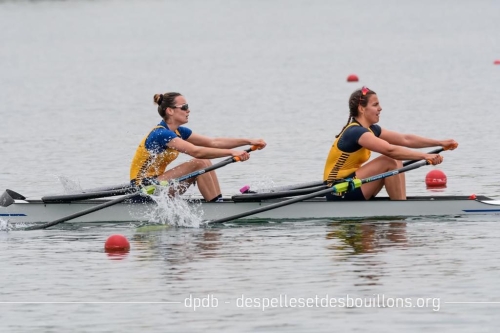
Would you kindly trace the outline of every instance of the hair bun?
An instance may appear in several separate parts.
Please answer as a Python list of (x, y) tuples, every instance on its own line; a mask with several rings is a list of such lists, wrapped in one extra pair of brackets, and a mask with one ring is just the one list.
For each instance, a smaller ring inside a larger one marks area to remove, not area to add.
[(159, 94), (157, 102), (158, 105), (162, 105), (161, 104), (163, 100), (163, 96), (164, 98), (163, 94)]

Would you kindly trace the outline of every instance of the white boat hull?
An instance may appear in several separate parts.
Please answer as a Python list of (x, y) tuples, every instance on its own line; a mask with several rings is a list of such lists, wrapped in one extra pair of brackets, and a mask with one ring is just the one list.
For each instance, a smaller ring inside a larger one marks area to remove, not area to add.
[[(438, 216), (456, 216), (472, 214), (500, 214), (500, 201), (488, 199), (474, 200), (463, 197), (438, 197), (417, 197), (404, 201), (391, 201), (383, 198), (364, 202), (327, 202), (321, 198), (300, 202), (246, 217), (244, 220), (259, 219), (275, 220), (292, 219), (326, 219), (382, 217)], [(96, 200), (78, 201), (70, 203), (45, 203), (39, 200), (28, 201), (24, 200), (16, 200), (13, 204), (6, 207), (0, 207), (0, 219), (13, 223), (47, 223), (103, 203), (108, 200)], [(155, 222), (154, 212), (158, 205), (151, 203), (120, 203), (66, 222), (65, 223), (146, 222)], [(201, 214), (202, 220), (213, 220), (252, 210), (267, 205), (282, 201), (288, 198), (254, 202), (235, 202), (228, 200), (218, 203), (197, 202), (193, 204)]]

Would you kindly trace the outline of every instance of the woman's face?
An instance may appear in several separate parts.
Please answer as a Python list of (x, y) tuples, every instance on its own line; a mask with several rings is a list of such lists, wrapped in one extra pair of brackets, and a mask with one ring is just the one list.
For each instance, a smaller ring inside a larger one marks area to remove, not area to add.
[(188, 107), (186, 110), (187, 105), (187, 101), (184, 96), (177, 96), (175, 99), (175, 106), (171, 108), (173, 111), (171, 118), (177, 123), (184, 124), (188, 122), (188, 119), (190, 111)]
[(366, 107), (360, 106), (360, 112), (371, 124), (375, 124), (379, 122), (380, 114), (380, 113), (382, 109), (379, 102), (378, 98), (376, 94), (373, 94), (369, 96), (368, 102)]

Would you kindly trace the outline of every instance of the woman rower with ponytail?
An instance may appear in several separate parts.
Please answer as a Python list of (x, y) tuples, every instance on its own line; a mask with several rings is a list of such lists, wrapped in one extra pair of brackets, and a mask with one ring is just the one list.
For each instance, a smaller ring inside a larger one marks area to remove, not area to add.
[[(211, 138), (194, 133), (188, 128), (181, 125), (187, 124), (190, 111), (189, 106), (184, 96), (176, 92), (167, 92), (166, 94), (154, 94), (154, 103), (158, 105), (158, 112), (163, 120), (143, 138), (137, 149), (131, 164), (130, 173), (131, 184), (135, 186), (142, 186), (161, 181), (175, 179), (195, 171), (209, 167), (211, 163), (209, 159), (224, 157), (228, 156), (239, 157), (241, 161), (249, 160), (250, 156), (246, 151), (233, 149), (245, 145), (255, 145), (263, 149), (266, 145), (265, 141), (261, 139), (233, 138)], [(185, 181), (170, 191), (171, 195), (184, 193), (188, 187), (196, 182), (201, 193), (206, 201), (212, 202), (222, 199), (219, 183), (215, 171), (211, 171)], [(171, 169), (167, 170), (168, 165), (178, 157), (179, 152), (187, 154), (195, 158)]]
[[(459, 145), (454, 139), (437, 140), (410, 134), (404, 134), (384, 129), (377, 125), (382, 110), (376, 93), (366, 87), (362, 87), (351, 94), (349, 101), (349, 117), (347, 123), (336, 137), (328, 155), (325, 166), (323, 179), (327, 185), (331, 185), (343, 179), (356, 177), (362, 179), (402, 167), (402, 160), (429, 160), (434, 164), (440, 164), (444, 158), (438, 154), (429, 154), (407, 148), (423, 148), (437, 146), (452, 150)], [(391, 200), (406, 200), (406, 190), (405, 173), (364, 184), (360, 187), (341, 195), (327, 194), (327, 200), (331, 201), (340, 200), (369, 200), (376, 196), (384, 186)], [(372, 151), (377, 152), (380, 156), (368, 162)]]

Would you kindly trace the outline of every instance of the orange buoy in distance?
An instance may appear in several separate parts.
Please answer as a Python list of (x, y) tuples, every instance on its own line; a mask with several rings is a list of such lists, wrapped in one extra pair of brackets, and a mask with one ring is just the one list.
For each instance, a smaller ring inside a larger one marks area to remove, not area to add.
[(500, 59), (494, 61), (494, 65), (500, 65)]
[(429, 171), (426, 176), (425, 181), (427, 187), (446, 187), (447, 182), (447, 178), (444, 172), (438, 169), (434, 169), (430, 171)]
[(354, 74), (350, 74), (347, 78), (347, 82), (358, 82), (359, 80), (358, 76)]
[(129, 242), (125, 236), (119, 234), (115, 234), (110, 236), (109, 236), (105, 243), (104, 247), (107, 253), (108, 252), (114, 252), (127, 251), (131, 248)]

